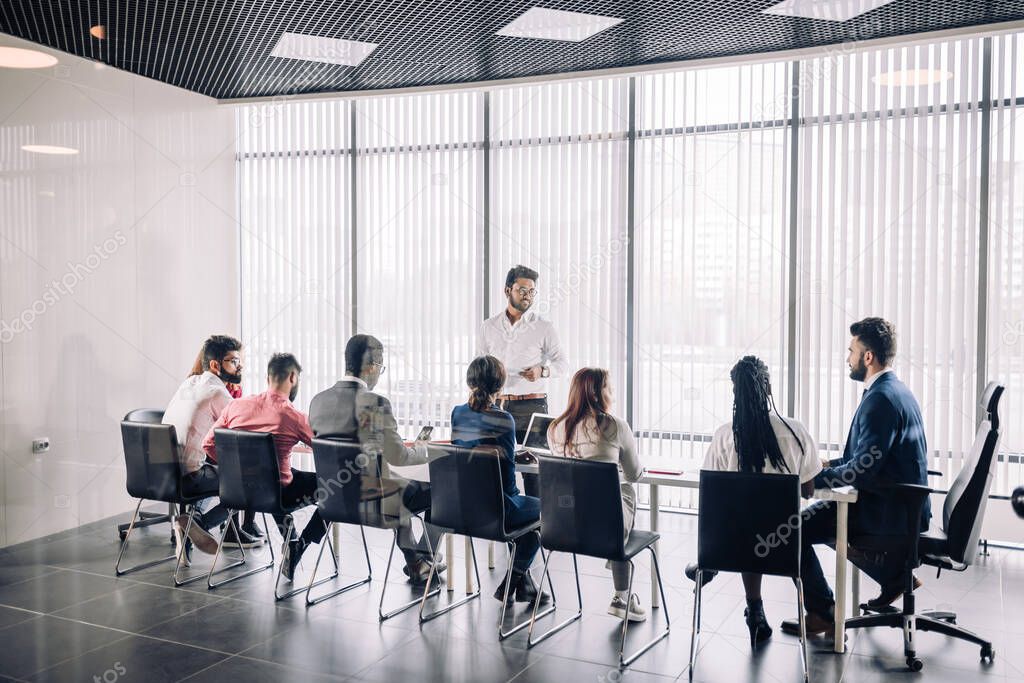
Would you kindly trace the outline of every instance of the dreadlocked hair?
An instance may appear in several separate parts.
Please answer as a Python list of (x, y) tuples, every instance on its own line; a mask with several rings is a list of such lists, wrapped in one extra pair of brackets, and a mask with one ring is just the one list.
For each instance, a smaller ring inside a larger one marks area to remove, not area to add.
[[(745, 356), (738, 361), (731, 371), (730, 376), (733, 382), (734, 400), (732, 428), (740, 471), (751, 472), (763, 472), (767, 460), (775, 470), (788, 472), (789, 468), (782, 455), (777, 438), (770, 421), (770, 411), (778, 412), (772, 396), (768, 369), (764, 362), (755, 356)], [(781, 421), (793, 435), (802, 452), (803, 445), (786, 421), (779, 416)]]

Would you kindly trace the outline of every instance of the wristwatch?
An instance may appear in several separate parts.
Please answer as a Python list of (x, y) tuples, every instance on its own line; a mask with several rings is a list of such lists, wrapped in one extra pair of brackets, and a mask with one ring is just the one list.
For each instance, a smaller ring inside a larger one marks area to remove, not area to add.
[(546, 366), (542, 366), (541, 373), (540, 377), (544, 378), (548, 378), (550, 375), (550, 368)]

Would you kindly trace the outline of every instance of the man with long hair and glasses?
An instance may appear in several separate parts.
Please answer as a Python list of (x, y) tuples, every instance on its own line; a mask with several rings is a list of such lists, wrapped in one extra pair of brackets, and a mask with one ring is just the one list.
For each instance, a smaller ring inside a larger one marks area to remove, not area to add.
[[(636, 492), (633, 485), (641, 477), (643, 470), (638, 458), (632, 429), (625, 420), (610, 413), (613, 395), (608, 371), (600, 368), (582, 368), (573, 376), (571, 383), (567, 408), (548, 428), (547, 440), (553, 454), (569, 457), (618, 464), (620, 483), (620, 500), (608, 501), (608, 505), (621, 505), (624, 525), (623, 533), (627, 541), (633, 526), (636, 507)], [(629, 596), (630, 566), (628, 562), (608, 561), (606, 566), (611, 570), (615, 592), (607, 612), (621, 619), (628, 611), (628, 621), (641, 622), (647, 618), (635, 595)]]
[[(821, 488), (850, 485), (858, 490), (858, 501), (850, 507), (849, 530), (851, 537), (900, 535), (909, 527), (904, 504), (891, 493), (890, 484), (927, 485), (927, 445), (922, 415), (917, 400), (891, 368), (896, 351), (895, 327), (883, 318), (869, 317), (852, 324), (847, 361), (850, 379), (864, 384), (861, 400), (854, 416), (841, 459), (829, 463), (816, 478), (815, 484)], [(813, 548), (815, 544), (834, 544), (836, 529), (835, 503), (819, 501), (806, 510), (802, 530), (802, 572), (805, 586), (808, 633), (825, 633), (833, 627), (834, 598)], [(905, 583), (905, 558), (885, 553), (872, 553), (851, 545), (850, 559), (881, 586), (881, 594), (867, 603), (872, 608), (886, 608), (903, 594)], [(931, 517), (929, 501), (926, 497), (919, 522), (920, 530), (927, 531)], [(782, 623), (783, 632), (799, 633), (798, 620), (788, 620)]]
[[(191, 375), (183, 381), (168, 404), (162, 422), (175, 427), (182, 461), (182, 492), (189, 497), (208, 496), (202, 502), (219, 494), (219, 480), (217, 467), (208, 460), (203, 449), (203, 439), (232, 400), (228, 386), (240, 384), (243, 366), (241, 341), (226, 335), (213, 335), (204, 341)], [(203, 543), (203, 547), (210, 547), (210, 542), (216, 543), (208, 531), (226, 521), (228, 511), (222, 506), (218, 505), (209, 510), (196, 513), (189, 535), (193, 543)], [(262, 538), (255, 538), (243, 531), (236, 536), (230, 524), (224, 542), (227, 547), (250, 547), (261, 544)], [(174, 526), (179, 552), (185, 547), (184, 534), (188, 519), (186, 515), (179, 515)], [(185, 565), (189, 564), (187, 555), (181, 559)]]
[[(477, 342), (477, 356), (495, 356), (507, 371), (507, 377), (497, 404), (514, 417), (516, 441), (522, 445), (533, 413), (548, 413), (547, 391), (549, 379), (563, 376), (569, 367), (553, 325), (531, 309), (536, 297), (536, 285), (539, 275), (535, 270), (522, 265), (516, 265), (507, 272), (504, 288), (507, 305), (501, 312), (485, 321), (479, 330)], [(531, 496), (539, 495), (538, 476), (533, 474), (523, 476), (525, 493)]]
[[(815, 441), (800, 421), (779, 415), (772, 393), (768, 368), (761, 359), (749, 355), (739, 359), (730, 372), (734, 397), (732, 421), (723, 425), (716, 431), (706, 454), (703, 470), (776, 474), (798, 474), (803, 497), (810, 498), (814, 489), (814, 478), (822, 469)], [(741, 573), (746, 596), (745, 620), (748, 628), (752, 648), (773, 636), (764, 611), (761, 591), (762, 575), (757, 573)], [(692, 582), (696, 577), (696, 564), (689, 564), (684, 572)], [(703, 584), (714, 578), (715, 572), (702, 572)]]

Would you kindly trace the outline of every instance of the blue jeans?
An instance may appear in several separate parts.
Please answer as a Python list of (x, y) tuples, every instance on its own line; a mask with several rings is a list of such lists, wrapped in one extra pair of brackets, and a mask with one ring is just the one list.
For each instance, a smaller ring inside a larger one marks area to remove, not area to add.
[[(540, 518), (540, 499), (535, 497), (524, 495), (519, 495), (505, 498), (505, 520), (507, 528), (514, 528), (523, 526)], [(540, 540), (539, 533), (528, 533), (519, 537), (513, 567), (516, 571), (525, 571), (529, 569), (540, 547)]]

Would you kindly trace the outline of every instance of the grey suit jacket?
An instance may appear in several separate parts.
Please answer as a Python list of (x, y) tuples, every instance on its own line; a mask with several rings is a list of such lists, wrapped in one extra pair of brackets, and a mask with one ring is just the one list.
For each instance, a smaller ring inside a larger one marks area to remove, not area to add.
[(353, 380), (344, 379), (315, 396), (310, 403), (309, 420), (314, 436), (321, 438), (341, 438), (360, 442), (366, 454), (380, 457), (382, 477), (395, 479), (391, 475), (388, 466), (404, 466), (424, 464), (428, 460), (426, 450), (406, 446), (397, 429), (397, 422), (392, 412), (388, 399), (367, 389), (360, 383)]

